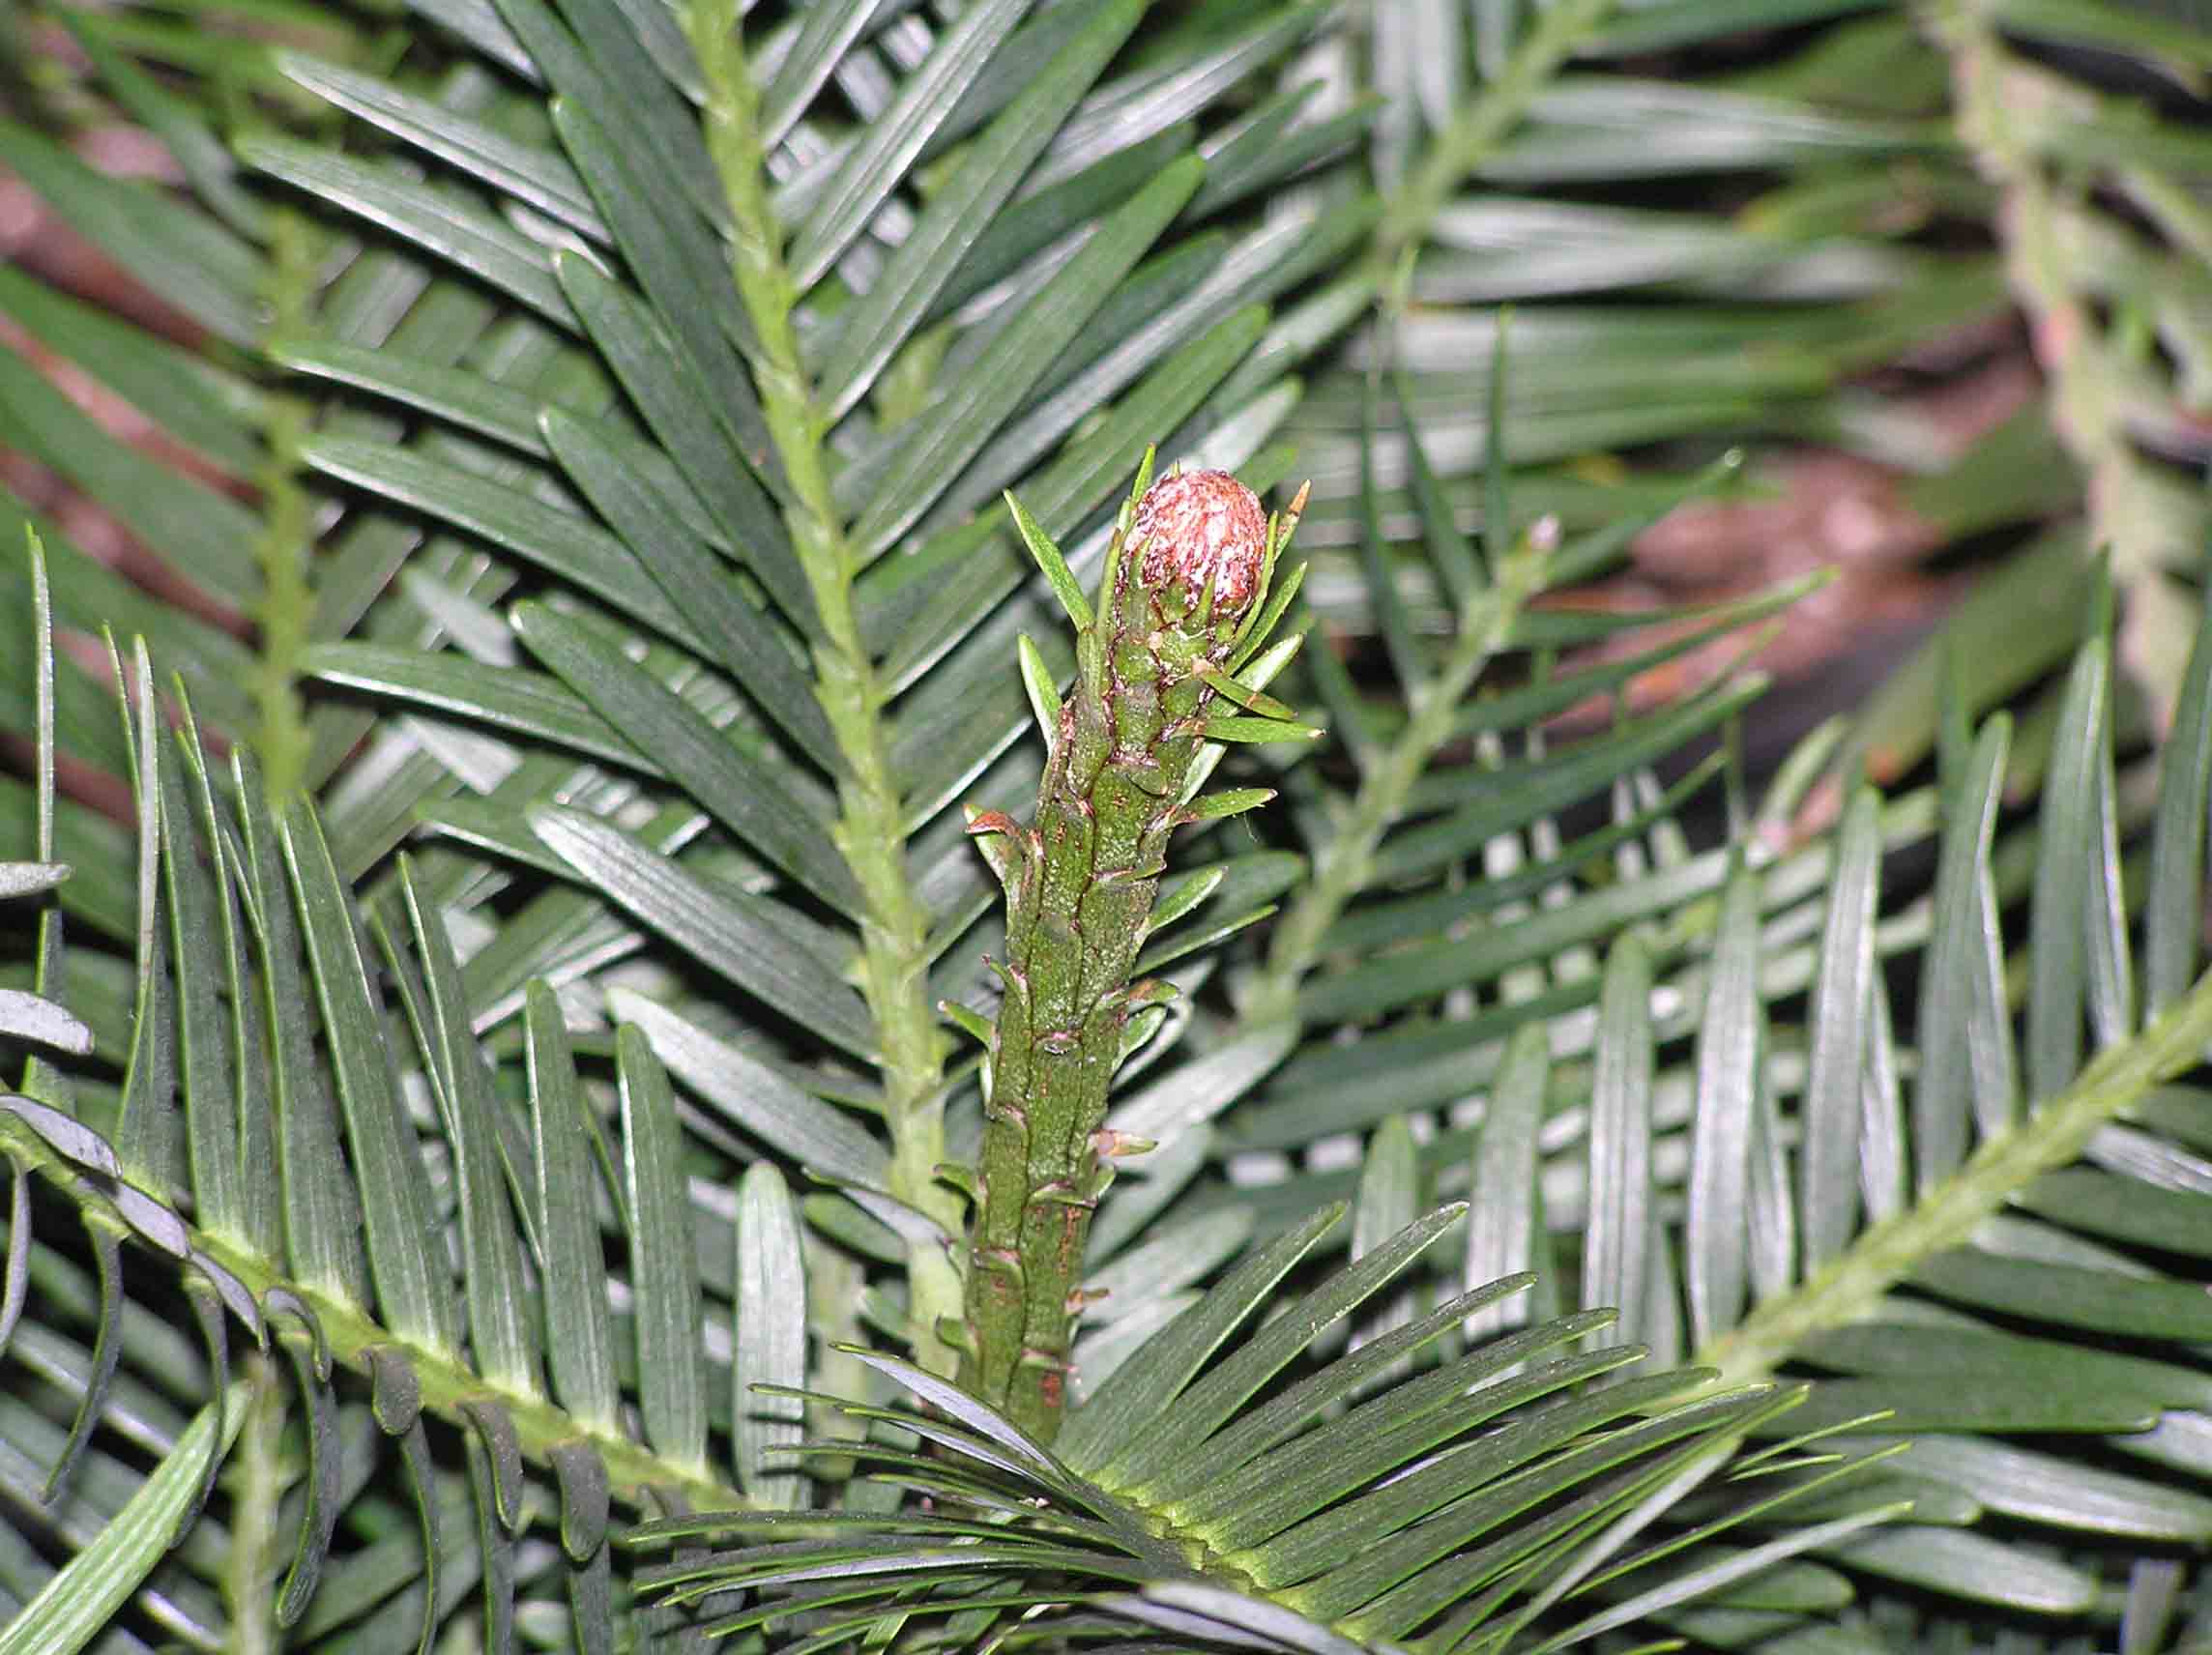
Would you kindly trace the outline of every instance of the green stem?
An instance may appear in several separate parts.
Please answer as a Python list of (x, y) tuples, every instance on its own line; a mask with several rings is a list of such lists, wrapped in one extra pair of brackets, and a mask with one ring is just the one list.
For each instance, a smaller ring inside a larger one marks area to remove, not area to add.
[(222, 1564), (221, 1583), (231, 1633), (228, 1655), (276, 1655), (283, 1637), (276, 1618), (276, 1582), (283, 1563), (276, 1551), (279, 1503), (298, 1467), (283, 1453), (284, 1393), (273, 1357), (257, 1352), (248, 1358), (249, 1397), (247, 1415), (228, 1462), (224, 1478), (232, 1499), (231, 1547)]
[(1218, 472), (1166, 479), (1116, 527), (1094, 618), (1058, 554), (1025, 516), (1017, 519), (1080, 628), (1077, 682), (1058, 711), (1033, 826), (1024, 827), (994, 811), (975, 820), (1008, 894), (1006, 959), (998, 968), (1005, 992), (989, 1042), (983, 1149), (976, 1171), (960, 1382), (1048, 1442), (1060, 1425), (1090, 1222), (1121, 1144), (1103, 1129), (1109, 1089), (1134, 1015), (1167, 997), (1160, 984), (1131, 980), (1175, 828), (1195, 819), (1183, 798), (1208, 736), (1233, 727), (1208, 718), (1218, 687), (1254, 701), (1226, 676), (1248, 633), (1271, 618), (1256, 608), (1282, 542), (1281, 527), (1265, 527), (1255, 496)]
[(475, 1372), (464, 1358), (413, 1346), (346, 1302), (286, 1278), (262, 1256), (195, 1231), (194, 1243), (240, 1278), (261, 1300), (275, 1287), (286, 1287), (309, 1305), (325, 1334), (333, 1359), (361, 1374), (370, 1372), (369, 1353), (377, 1348), (399, 1350), (420, 1383), (422, 1408), (462, 1430), (473, 1428), (462, 1404), (490, 1402), (509, 1415), (525, 1457), (539, 1465), (549, 1464), (552, 1448), (581, 1439), (588, 1442), (606, 1468), (613, 1496), (634, 1506), (644, 1506), (654, 1491), (674, 1490), (699, 1510), (736, 1510), (747, 1504), (738, 1488), (658, 1455), (627, 1436), (593, 1430), (541, 1395), (509, 1391)]
[(2069, 1088), (2025, 1120), (1983, 1144), (1960, 1171), (1910, 1207), (1865, 1232), (1849, 1248), (1800, 1288), (1764, 1302), (1735, 1328), (1707, 1344), (1691, 1360), (1719, 1369), (1725, 1383), (1732, 1385), (1765, 1379), (1814, 1334), (1863, 1320), (1924, 1261), (1969, 1241), (1975, 1229), (2042, 1175), (2074, 1162), (2097, 1129), (2121, 1117), (2152, 1089), (2193, 1066), (2212, 1038), (2212, 973), (2139, 1035), (2101, 1054)]
[[(297, 397), (275, 393), (268, 397), (263, 434), (268, 456), (253, 478), (261, 499), (262, 530), (254, 545), (264, 583), (255, 618), (259, 628), (259, 657), (253, 695), (260, 714), (253, 741), (270, 798), (288, 798), (305, 784), (312, 743), (298, 684), (300, 656), (307, 645), (315, 603), (307, 569), (311, 533), (309, 499), (301, 485), (300, 447), (308, 432), (308, 406)], [(314, 286), (314, 248), (308, 224), (299, 214), (278, 210), (271, 217), (270, 338), (306, 333)]]
[(1353, 802), (1333, 838), (1317, 852), (1312, 876), (1272, 934), (1266, 965), (1250, 989), (1242, 1008), (1242, 1021), (1255, 1027), (1295, 1018), (1298, 984), (1320, 957), (1325, 933), (1373, 877), (1375, 857), (1385, 833), (1402, 819), (1416, 782), (1452, 736), (1465, 698), (1491, 659), (1505, 646), (1525, 600), (1542, 586), (1542, 560), (1525, 556), (1505, 560), (1499, 584), (1483, 592), (1463, 621), (1449, 656), (1434, 677), (1410, 689), (1411, 716), (1393, 743), (1364, 769)]
[[(732, 274), (761, 341), (753, 368), (763, 410), (791, 489), (786, 515), (823, 631), (813, 653), (818, 693), (844, 760), (834, 838), (862, 890), (863, 990), (881, 1038), (887, 1116), (893, 1147), (892, 1194), (956, 1235), (962, 1220), (958, 1196), (937, 1178), (945, 1157), (943, 1070), (946, 1044), (927, 992), (928, 915), (909, 878), (902, 805), (882, 711), (888, 699), (860, 632), (853, 593), (857, 562), (832, 497), (821, 413), (800, 358), (792, 318), (799, 297), (782, 258), (782, 232), (769, 202), (757, 122), (758, 94), (744, 61), (734, 0), (693, 0), (685, 18), (706, 82), (705, 132), (732, 215)], [(910, 1319), (917, 1361), (933, 1372), (950, 1373), (955, 1357), (936, 1333), (940, 1321), (959, 1315), (960, 1272), (942, 1245), (917, 1240), (908, 1250)]]
[[(1415, 781), (1449, 739), (1460, 704), (1508, 636), (1522, 602), (1538, 588), (1535, 570), (1525, 567), (1509, 587), (1484, 595), (1483, 606), (1464, 619), (1453, 651), (1431, 682), (1412, 689), (1412, 716), (1389, 750), (1365, 769), (1353, 807), (1331, 843), (1317, 854), (1312, 879), (1273, 933), (1267, 963), (1240, 1009), (1243, 1024), (1259, 1026), (1294, 1018), (1297, 984), (1317, 961), (1324, 933), (1372, 878), (1375, 853), (1383, 835), (1401, 819)], [(1539, 13), (1504, 68), (1432, 143), (1384, 208), (1366, 267), (1379, 288), (1401, 279), (1400, 262), (1424, 239), (1438, 212), (1524, 119), (1532, 102), (1611, 9), (1612, 0), (1567, 0)]]
[(2000, 189), (1998, 227), (2007, 280), (2027, 317), (2036, 353), (2048, 379), (2050, 419), (2062, 443), (2084, 471), (2090, 550), (2110, 553), (2122, 579), (2149, 576), (2161, 567), (2162, 546), (2144, 529), (2143, 502), (2159, 485), (2151, 468), (2138, 455), (2127, 435), (2128, 375), (2076, 276), (2081, 260), (2068, 249), (2076, 238), (2065, 221), (2067, 209), (2034, 139), (2035, 124), (2052, 110), (2095, 97), (2007, 50), (1993, 8), (1979, 0), (1937, 0), (1921, 8), (1923, 27), (1950, 55), (1959, 131), (1982, 172)]
[(1386, 273), (1403, 251), (1419, 244), (1438, 212), (1523, 119), (1535, 97), (1550, 83), (1569, 55), (1588, 38), (1611, 8), (1612, 0), (1563, 0), (1558, 4), (1537, 11), (1528, 31), (1499, 75), (1484, 88), (1439, 135), (1385, 207), (1376, 237), (1375, 263)]
[[(1105, 1181), (1093, 1135), (1103, 1123), (1108, 1088), (1135, 1000), (1128, 980), (1149, 921), (1182, 787), (1198, 748), (1206, 686), (1140, 660), (1138, 672), (1097, 682), (1085, 674), (1062, 708), (1033, 828), (979, 820), (1001, 830), (1008, 902), (1004, 997), (996, 1029), (966, 1296), (968, 1320), (961, 1381), (1042, 1439), (1057, 1432), (1089, 1223)], [(1113, 653), (1141, 649), (1150, 601), (1131, 584), (1104, 595), (1115, 609)]]
[[(462, 1404), (493, 1403), (510, 1418), (523, 1455), (537, 1465), (549, 1465), (551, 1449), (566, 1443), (585, 1441), (605, 1466), (613, 1498), (643, 1509), (661, 1492), (672, 1492), (699, 1510), (738, 1510), (748, 1503), (737, 1487), (656, 1454), (646, 1445), (619, 1432), (595, 1430), (540, 1393), (511, 1390), (475, 1372), (464, 1356), (416, 1346), (374, 1320), (349, 1299), (290, 1278), (277, 1261), (232, 1238), (186, 1225), (190, 1247), (231, 1271), (258, 1301), (281, 1287), (311, 1308), (334, 1362), (361, 1375), (370, 1372), (369, 1354), (378, 1348), (400, 1351), (419, 1382), (422, 1408), (463, 1431), (474, 1429)], [(95, 1203), (103, 1200), (83, 1183), (79, 1170), (12, 1117), (0, 1116), (0, 1153), (29, 1165), (67, 1196), (82, 1190)]]

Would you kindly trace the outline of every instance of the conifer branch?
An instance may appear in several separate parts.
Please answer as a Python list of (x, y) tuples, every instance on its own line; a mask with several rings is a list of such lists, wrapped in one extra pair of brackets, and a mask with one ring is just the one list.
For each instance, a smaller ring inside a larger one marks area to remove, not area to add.
[[(903, 807), (883, 710), (888, 698), (860, 631), (853, 586), (859, 566), (833, 500), (823, 436), (827, 425), (800, 360), (793, 317), (799, 295), (783, 260), (783, 234), (770, 204), (758, 123), (758, 92), (745, 66), (735, 0), (696, 0), (686, 17), (707, 86), (707, 140), (732, 213), (732, 273), (761, 342), (753, 367), (766, 420), (791, 488), (786, 514), (823, 630), (814, 652), (816, 689), (844, 761), (834, 839), (863, 892), (863, 991), (881, 1038), (887, 1118), (893, 1143), (892, 1195), (955, 1234), (958, 1199), (936, 1176), (944, 1153), (944, 1038), (926, 995), (929, 916), (908, 875)], [(935, 1241), (917, 1240), (909, 1247), (908, 1267), (916, 1355), (925, 1368), (948, 1372), (952, 1360), (933, 1329), (960, 1301), (955, 1263)]]
[[(1279, 611), (1266, 601), (1273, 570), (1305, 499), (1269, 523), (1251, 491), (1223, 472), (1172, 476), (1148, 490), (1149, 456), (1115, 532), (1095, 606), (1085, 600), (1057, 547), (1015, 503), (1014, 522), (1079, 631), (1077, 683), (1059, 709), (1033, 824), (986, 811), (971, 823), (1008, 894), (1006, 959), (992, 963), (1005, 988), (984, 1072), (987, 1127), (975, 1183), (965, 1324), (947, 1331), (962, 1345), (961, 1382), (1043, 1441), (1054, 1437), (1062, 1414), (1089, 1224), (1122, 1144), (1103, 1130), (1108, 1089), (1134, 1015), (1173, 994), (1163, 983), (1131, 980), (1174, 829), (1193, 815), (1194, 765), (1208, 740), (1227, 727), (1215, 712), (1230, 668)], [(1300, 740), (1312, 732), (1265, 714), (1233, 722), (1265, 726), (1243, 739)]]

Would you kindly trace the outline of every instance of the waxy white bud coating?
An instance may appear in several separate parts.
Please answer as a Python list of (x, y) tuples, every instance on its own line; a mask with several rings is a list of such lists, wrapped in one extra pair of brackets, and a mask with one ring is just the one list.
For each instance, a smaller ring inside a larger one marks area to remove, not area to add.
[(1234, 618), (1249, 604), (1259, 584), (1266, 542), (1266, 516), (1256, 494), (1225, 471), (1197, 471), (1167, 478), (1152, 484), (1139, 502), (1132, 526), (1132, 539), (1141, 543), (1140, 580), (1156, 592), (1180, 579), (1194, 596), (1212, 579), (1216, 618)]

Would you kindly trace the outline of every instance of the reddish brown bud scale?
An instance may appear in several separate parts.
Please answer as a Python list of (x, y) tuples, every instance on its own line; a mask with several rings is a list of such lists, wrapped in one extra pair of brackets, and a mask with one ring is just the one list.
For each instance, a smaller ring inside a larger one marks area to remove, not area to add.
[(1161, 479), (1147, 490), (1136, 509), (1130, 538), (1141, 545), (1140, 580), (1156, 592), (1180, 579), (1194, 597), (1212, 580), (1215, 617), (1235, 618), (1250, 603), (1259, 582), (1266, 547), (1267, 518), (1255, 492), (1224, 471), (1187, 472)]

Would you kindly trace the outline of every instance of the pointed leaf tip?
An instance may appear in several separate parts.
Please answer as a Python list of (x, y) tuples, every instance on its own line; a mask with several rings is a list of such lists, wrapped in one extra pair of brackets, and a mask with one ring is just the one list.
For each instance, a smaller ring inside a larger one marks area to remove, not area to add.
[(1009, 490), (1003, 494), (1025, 546), (1045, 575), (1063, 610), (1078, 630), (1089, 630), (1094, 624), (1093, 612), (1059, 547)]
[(1056, 736), (1060, 712), (1059, 689), (1050, 668), (1034, 642), (1025, 633), (1017, 638), (1017, 654), (1024, 687), (1040, 733), (1049, 748)]

